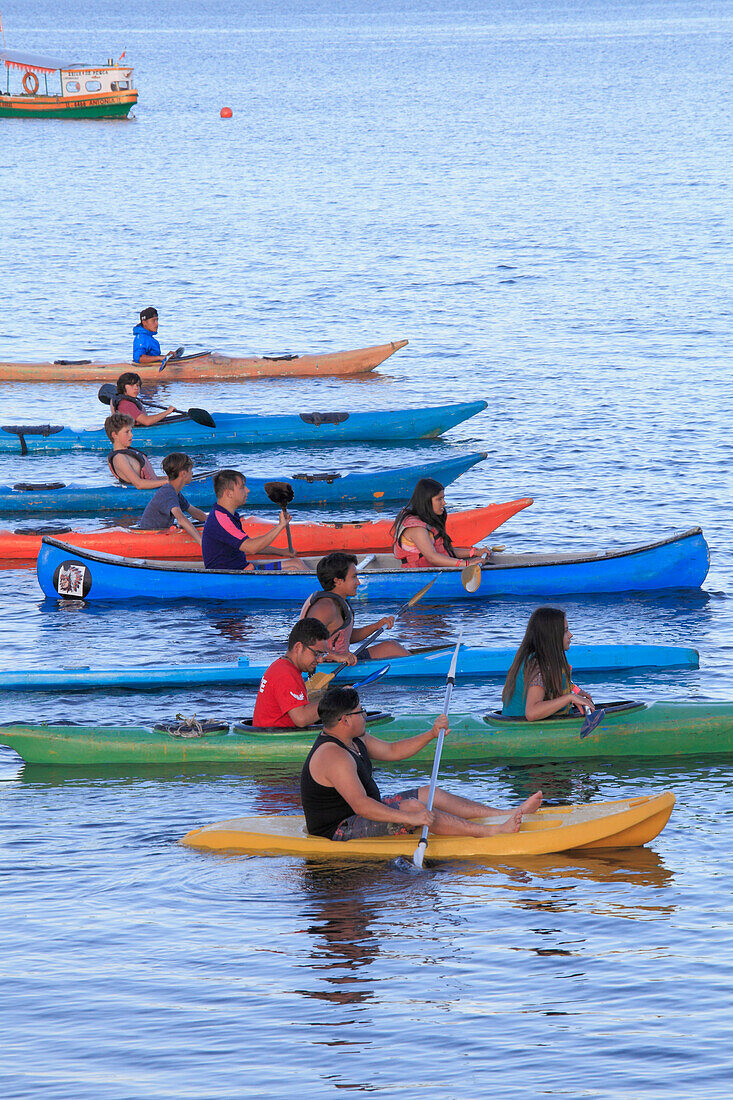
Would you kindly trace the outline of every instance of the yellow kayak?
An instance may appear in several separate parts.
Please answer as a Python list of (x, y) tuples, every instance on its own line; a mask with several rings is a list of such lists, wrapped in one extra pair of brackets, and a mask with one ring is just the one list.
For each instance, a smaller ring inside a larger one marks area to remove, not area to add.
[[(645, 796), (603, 803), (546, 807), (524, 818), (519, 832), (488, 837), (429, 837), (426, 858), (435, 860), (515, 856), (532, 856), (571, 850), (633, 847), (646, 844), (657, 836), (667, 823), (676, 800), (672, 791), (653, 797)], [(303, 815), (233, 818), (193, 830), (182, 839), (182, 844), (202, 850), (343, 859), (359, 858), (391, 860), (399, 856), (412, 858), (419, 836), (419, 830), (407, 835), (336, 842), (306, 833)], [(506, 818), (485, 819), (496, 825)]]

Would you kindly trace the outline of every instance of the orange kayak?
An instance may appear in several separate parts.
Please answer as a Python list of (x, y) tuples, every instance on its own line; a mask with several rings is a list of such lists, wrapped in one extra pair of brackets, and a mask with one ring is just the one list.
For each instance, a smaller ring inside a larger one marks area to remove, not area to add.
[[(189, 535), (177, 528), (161, 531), (145, 531), (123, 528), (111, 528), (94, 532), (61, 532), (61, 528), (54, 528), (55, 533), (62, 536), (64, 541), (80, 548), (113, 553), (126, 557), (178, 561), (199, 560), (200, 547)], [(292, 523), (291, 530), (295, 551), (301, 554), (316, 556), (339, 550), (362, 553), (380, 553), (391, 552), (391, 518), (377, 521), (348, 521), (325, 523)], [(454, 513), (448, 517), (448, 532), (456, 545), (471, 545), (480, 541), (515, 514), (532, 504), (532, 497)], [(0, 567), (13, 567), (21, 563), (35, 563), (41, 544), (41, 535), (53, 532), (49, 526), (38, 533), (0, 531)], [(273, 522), (250, 517), (243, 521), (244, 530), (251, 537), (257, 537), (273, 527)], [(287, 552), (287, 542), (284, 533), (272, 544), (274, 549)]]
[(407, 339), (367, 348), (316, 355), (240, 358), (211, 353), (170, 360), (161, 373), (158, 364), (142, 365), (129, 362), (97, 363), (86, 360), (31, 363), (25, 362), (0, 362), (0, 381), (113, 381), (123, 372), (133, 370), (141, 376), (143, 382), (233, 380), (264, 377), (303, 376), (353, 376), (371, 371), (396, 351), (407, 345)]

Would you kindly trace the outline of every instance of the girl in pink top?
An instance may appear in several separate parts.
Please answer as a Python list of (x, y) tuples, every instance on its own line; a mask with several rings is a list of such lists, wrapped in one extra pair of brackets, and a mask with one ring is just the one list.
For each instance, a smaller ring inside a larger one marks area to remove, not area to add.
[(417, 567), (464, 568), (467, 564), (490, 559), (490, 551), (474, 547), (454, 547), (446, 529), (445, 487), (431, 477), (418, 480), (408, 505), (401, 510), (392, 528), (394, 539), (393, 554), (404, 566)]
[(142, 382), (139, 374), (132, 372), (125, 372), (117, 379), (117, 392), (112, 398), (110, 403), (114, 412), (118, 412), (131, 417), (134, 423), (143, 426), (148, 426), (158, 423), (177, 410), (171, 405), (162, 412), (153, 414), (147, 413), (139, 395)]

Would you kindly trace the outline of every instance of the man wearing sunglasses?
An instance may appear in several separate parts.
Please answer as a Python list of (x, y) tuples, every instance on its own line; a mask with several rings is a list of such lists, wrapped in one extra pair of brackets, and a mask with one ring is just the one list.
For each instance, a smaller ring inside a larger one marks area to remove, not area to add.
[[(383, 797), (373, 777), (372, 760), (397, 761), (411, 758), (438, 735), (441, 728), (449, 733), (447, 715), (439, 715), (430, 730), (395, 742), (384, 741), (366, 733), (365, 713), (354, 688), (330, 687), (317, 705), (323, 728), (310, 751), (301, 772), (301, 795), (308, 833), (339, 841), (408, 833), (427, 824), (436, 835), (476, 837), (518, 832), (523, 814), (536, 812), (542, 801), (542, 792), (538, 791), (513, 811), (495, 809), (436, 788), (432, 812), (427, 809), (428, 785)], [(476, 820), (496, 816), (506, 817), (505, 821), (492, 826)]]
[(278, 659), (269, 666), (261, 680), (254, 711), (253, 724), (255, 728), (302, 728), (318, 721), (318, 702), (308, 702), (303, 672), (310, 676), (326, 654), (329, 635), (327, 627), (319, 621), (311, 618), (304, 618), (296, 623), (289, 634), (286, 655)]

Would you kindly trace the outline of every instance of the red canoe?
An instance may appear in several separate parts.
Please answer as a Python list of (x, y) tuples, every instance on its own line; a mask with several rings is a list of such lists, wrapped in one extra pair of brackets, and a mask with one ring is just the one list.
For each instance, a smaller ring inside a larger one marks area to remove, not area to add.
[[(84, 549), (111, 552), (126, 557), (180, 561), (200, 559), (200, 547), (187, 534), (176, 528), (158, 532), (123, 528), (109, 528), (94, 532), (62, 532), (64, 541)], [(294, 548), (298, 553), (312, 556), (326, 554), (336, 550), (382, 553), (391, 551), (391, 518), (377, 521), (349, 521), (312, 524), (291, 523)], [(532, 504), (532, 497), (453, 513), (448, 520), (448, 531), (456, 545), (471, 545), (480, 541), (518, 512)], [(15, 567), (20, 563), (35, 563), (41, 544), (41, 534), (49, 533), (61, 534), (61, 528), (49, 528), (35, 534), (0, 531), (0, 566)], [(273, 522), (251, 517), (244, 521), (244, 530), (251, 538), (260, 535), (273, 526)], [(287, 543), (284, 533), (273, 544), (275, 549), (286, 551)]]

